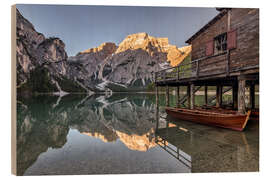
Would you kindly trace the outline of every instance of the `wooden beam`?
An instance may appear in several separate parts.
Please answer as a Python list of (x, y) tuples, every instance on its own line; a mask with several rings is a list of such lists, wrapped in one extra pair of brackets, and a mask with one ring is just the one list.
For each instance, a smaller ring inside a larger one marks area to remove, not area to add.
[(229, 76), (230, 74), (230, 51), (228, 48), (227, 53), (227, 60), (226, 71), (226, 75)]
[(191, 84), (190, 87), (190, 95), (191, 93), (190, 102), (190, 109), (194, 109), (195, 103), (195, 97), (194, 88), (194, 84)]
[(187, 107), (190, 108), (191, 106), (191, 95), (190, 90), (191, 92), (190, 88), (191, 90), (190, 85), (188, 85), (187, 88), (187, 103), (188, 103)]
[(259, 80), (259, 74), (258, 73), (256, 74), (241, 74), (238, 78), (239, 80), (242, 79), (250, 81), (254, 81)]
[(216, 87), (216, 107), (221, 107), (222, 103), (222, 86), (218, 85)]
[(208, 103), (208, 86), (205, 86), (204, 91), (205, 97), (204, 101), (205, 99), (205, 105), (209, 104)]
[(245, 100), (245, 88), (246, 80), (244, 79), (239, 79), (238, 84), (238, 112), (244, 114), (246, 113)]
[(180, 107), (180, 101), (179, 103), (180, 98), (179, 91), (179, 86), (177, 86), (176, 89), (176, 106), (179, 107)]
[(156, 133), (158, 131), (159, 125), (159, 97), (158, 86), (156, 86), (156, 115), (155, 113), (156, 117)]
[(227, 31), (230, 31), (231, 29), (231, 12), (230, 8), (227, 12), (228, 16), (226, 17), (228, 17), (227, 22)]
[(222, 106), (223, 102), (222, 95), (223, 97), (223, 86), (220, 86), (220, 88), (219, 92), (220, 96), (219, 95), (220, 99), (220, 106)]
[(219, 98), (220, 100), (219, 95), (219, 87), (221, 86), (216, 86), (216, 107), (219, 107), (220, 105)]
[(156, 104), (158, 107), (159, 101), (159, 95), (158, 86), (156, 86), (155, 90), (156, 88), (156, 95), (155, 93), (156, 97)]
[[(226, 71), (226, 75), (229, 76), (230, 72), (230, 49), (227, 49), (227, 62)], [(228, 33), (231, 29), (231, 12), (230, 8), (227, 12), (227, 31)]]
[(169, 102), (169, 86), (167, 84), (166, 89), (166, 105), (168, 108), (170, 103)]
[(255, 83), (251, 83), (250, 88), (249, 97), (250, 99), (249, 98), (250, 107), (251, 109), (255, 109)]
[(233, 97), (232, 96), (233, 100), (233, 108), (236, 109), (238, 108), (238, 84), (234, 84), (233, 87), (232, 95)]

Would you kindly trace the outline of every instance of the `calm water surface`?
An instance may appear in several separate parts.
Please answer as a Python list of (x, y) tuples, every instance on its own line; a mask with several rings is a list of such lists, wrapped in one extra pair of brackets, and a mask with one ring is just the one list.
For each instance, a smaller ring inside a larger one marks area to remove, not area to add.
[[(257, 121), (250, 121), (244, 132), (237, 132), (225, 129), (205, 126), (183, 121), (177, 121), (167, 116), (164, 110), (164, 98), (161, 94), (159, 113), (156, 115), (155, 96), (147, 94), (115, 94), (110, 96), (100, 95), (89, 96), (79, 95), (70, 95), (62, 97), (48, 96), (39, 96), (26, 99), (20, 99), (17, 104), (18, 115), (17, 124), (17, 175), (76, 174), (158, 173), (216, 172), (225, 171), (259, 171), (259, 126)], [(202, 97), (197, 97), (197, 103), (201, 102)], [(172, 98), (171, 104), (175, 103)]]

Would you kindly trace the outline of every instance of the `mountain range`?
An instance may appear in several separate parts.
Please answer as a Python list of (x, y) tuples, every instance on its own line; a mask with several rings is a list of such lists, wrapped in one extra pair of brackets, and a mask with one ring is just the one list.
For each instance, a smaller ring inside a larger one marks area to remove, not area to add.
[(16, 36), (17, 82), (17, 91), (19, 94), (40, 93), (52, 93), (56, 94), (77, 93), (107, 92), (128, 91), (145, 91), (153, 82), (153, 78), (154, 72), (180, 64), (191, 53), (191, 46), (179, 48), (177, 46), (169, 44), (168, 38), (158, 38), (151, 36), (144, 32), (129, 35), (118, 45), (112, 42), (106, 42), (97, 47), (88, 49), (78, 53), (74, 56), (68, 57), (65, 49), (65, 45), (63, 41), (56, 37), (51, 37), (47, 38), (41, 33), (37, 32), (32, 24), (19, 13), (18, 9), (16, 12)]

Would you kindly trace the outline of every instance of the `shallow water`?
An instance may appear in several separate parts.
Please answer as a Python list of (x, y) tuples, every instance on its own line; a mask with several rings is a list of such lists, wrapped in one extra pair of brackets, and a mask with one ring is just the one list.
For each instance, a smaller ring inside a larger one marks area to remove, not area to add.
[(242, 171), (259, 171), (259, 123), (251, 120), (244, 132), (237, 132), (225, 129), (205, 126), (184, 121), (176, 121), (167, 116), (164, 110), (164, 98), (161, 94), (160, 103), (159, 119), (157, 124), (156, 116), (155, 96), (150, 94), (115, 94), (111, 96), (99, 95), (90, 96), (78, 95), (70, 95), (62, 97), (50, 96), (39, 96), (28, 99), (19, 99), (17, 106), (18, 115), (17, 124), (17, 175), (73, 174), (105, 174), (134, 173), (172, 173)]

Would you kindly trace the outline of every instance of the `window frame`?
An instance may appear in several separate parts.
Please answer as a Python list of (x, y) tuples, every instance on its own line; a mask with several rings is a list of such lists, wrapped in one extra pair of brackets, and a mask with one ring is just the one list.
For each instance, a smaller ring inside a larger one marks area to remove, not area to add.
[(224, 32), (224, 33), (217, 35), (219, 36), (214, 37), (213, 42), (214, 40), (214, 53), (215, 55), (218, 54), (222, 53), (226, 51), (227, 51), (228, 47), (228, 41), (227, 32)]

